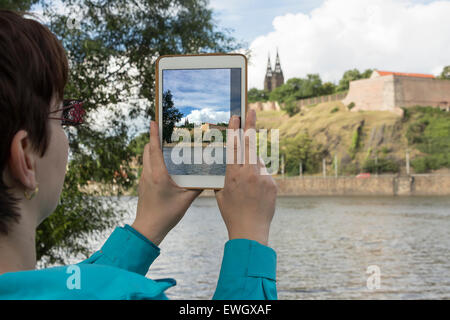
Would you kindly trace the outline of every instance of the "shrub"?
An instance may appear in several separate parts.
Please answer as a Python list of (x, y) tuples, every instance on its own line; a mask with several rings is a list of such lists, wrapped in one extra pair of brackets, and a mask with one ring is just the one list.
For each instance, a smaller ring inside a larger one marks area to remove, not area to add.
[(280, 154), (285, 158), (285, 173), (288, 175), (299, 175), (299, 163), (302, 162), (303, 170), (304, 173), (316, 173), (319, 169), (324, 153), (324, 151), (321, 146), (314, 144), (313, 140), (309, 136), (307, 132), (294, 138), (287, 138), (281, 141), (281, 147)]
[(364, 172), (377, 173), (395, 173), (399, 172), (399, 167), (400, 169), (399, 163), (392, 159), (384, 158), (380, 158), (376, 161), (375, 159), (368, 159), (364, 162), (363, 167)]
[(450, 154), (441, 153), (441, 154), (430, 155), (418, 158), (411, 161), (411, 165), (416, 173), (424, 173), (444, 167), (450, 168)]
[(437, 108), (427, 107), (415, 107), (410, 110), (412, 120), (406, 132), (406, 137), (410, 145), (414, 145), (422, 152), (430, 154), (449, 153), (450, 151), (450, 114)]
[(352, 158), (354, 159), (355, 156), (360, 144), (360, 141), (363, 123), (361, 123), (354, 132), (354, 135), (353, 133), (351, 144), (349, 148), (349, 152)]
[(392, 151), (388, 148), (389, 147), (384, 146), (381, 148), (381, 152), (386, 155), (387, 154)]
[(353, 102), (352, 102), (347, 106), (348, 110), (351, 110), (354, 106), (355, 108), (355, 103)]
[(291, 117), (300, 111), (296, 103), (296, 100), (292, 98), (290, 98), (283, 104), (282, 105), (282, 110), (284, 111)]

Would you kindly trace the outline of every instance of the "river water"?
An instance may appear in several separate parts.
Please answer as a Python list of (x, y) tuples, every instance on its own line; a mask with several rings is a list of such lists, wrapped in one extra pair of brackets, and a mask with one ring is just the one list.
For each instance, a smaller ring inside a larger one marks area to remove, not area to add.
[[(277, 251), (277, 286), (279, 299), (450, 299), (450, 197), (304, 197), (300, 198), (279, 198), (271, 229), (269, 245)], [(161, 253), (151, 267), (147, 276), (153, 279), (170, 277), (177, 279), (177, 285), (165, 292), (170, 299), (210, 299), (214, 292), (220, 268), (224, 244), (227, 240), (227, 232), (214, 198), (197, 198), (182, 220), (169, 234), (160, 245)], [(369, 266), (376, 266), (380, 272), (380, 289), (368, 289), (367, 280), (370, 274), (366, 273)], [(123, 222), (132, 223), (138, 198), (123, 198), (122, 204), (130, 212)], [(98, 249), (103, 242), (92, 243), (93, 249)]]

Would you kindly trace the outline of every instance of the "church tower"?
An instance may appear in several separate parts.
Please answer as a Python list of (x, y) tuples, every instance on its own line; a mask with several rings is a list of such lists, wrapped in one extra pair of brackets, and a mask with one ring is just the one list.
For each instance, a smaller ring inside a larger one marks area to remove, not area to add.
[(272, 91), (272, 72), (270, 60), (270, 54), (268, 57), (268, 61), (267, 66), (266, 73), (264, 81), (264, 90), (269, 91), (269, 92)]
[(264, 81), (264, 90), (271, 92), (274, 89), (284, 84), (284, 78), (283, 73), (281, 67), (278, 51), (277, 49), (275, 68), (272, 72), (272, 70), (270, 60), (270, 56), (269, 54), (268, 60), (265, 78)]
[(281, 67), (279, 55), (277, 50), (275, 66), (275, 69), (272, 76), (272, 90), (284, 84), (284, 78), (283, 73)]

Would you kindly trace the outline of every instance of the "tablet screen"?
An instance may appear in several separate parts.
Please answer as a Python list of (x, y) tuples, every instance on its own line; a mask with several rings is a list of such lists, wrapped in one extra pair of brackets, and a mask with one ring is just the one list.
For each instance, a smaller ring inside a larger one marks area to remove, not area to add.
[(212, 69), (162, 69), (162, 116), (163, 126), (162, 145), (164, 158), (169, 174), (174, 175), (225, 175), (226, 163), (226, 131), (230, 117), (234, 115), (241, 116), (241, 68), (216, 68)]

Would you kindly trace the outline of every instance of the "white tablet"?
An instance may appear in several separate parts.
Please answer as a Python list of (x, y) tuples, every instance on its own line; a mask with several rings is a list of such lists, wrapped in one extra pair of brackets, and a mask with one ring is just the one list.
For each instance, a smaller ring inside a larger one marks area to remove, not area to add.
[(241, 118), (241, 128), (244, 128), (247, 102), (247, 60), (245, 56), (240, 54), (204, 54), (200, 55), (184, 55), (160, 56), (156, 62), (156, 119), (158, 123), (162, 149), (166, 166), (173, 180), (180, 186), (186, 188), (215, 189), (223, 188), (226, 169), (226, 131), (230, 117), (235, 114)]

